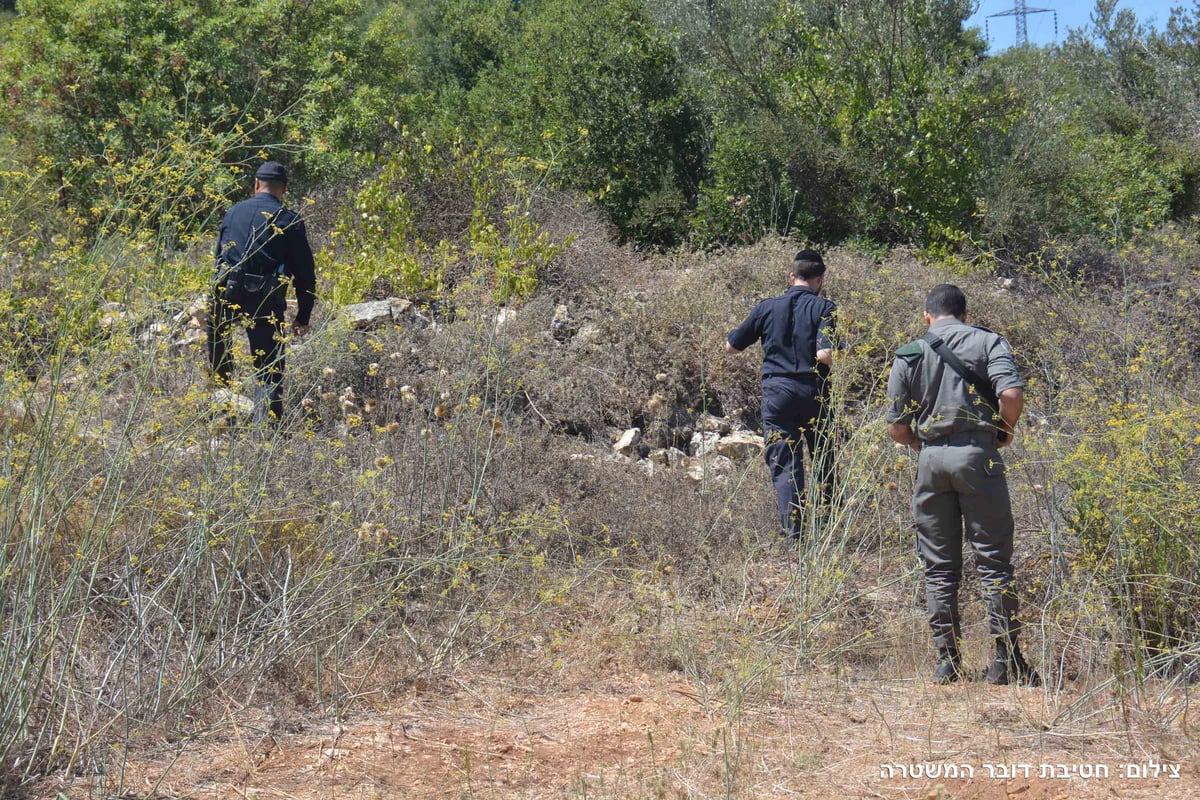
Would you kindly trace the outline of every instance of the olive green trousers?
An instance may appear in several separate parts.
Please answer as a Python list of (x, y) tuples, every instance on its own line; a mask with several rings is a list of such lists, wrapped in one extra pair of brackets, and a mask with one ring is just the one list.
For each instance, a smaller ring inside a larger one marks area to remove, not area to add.
[(989, 628), (993, 637), (1011, 639), (1019, 632), (1012, 560), (1014, 524), (1004, 464), (993, 435), (983, 432), (956, 435), (922, 445), (913, 495), (913, 512), (917, 532), (917, 551), (925, 566), (927, 611), (934, 644), (941, 649), (956, 650), (961, 637), (958, 598), (962, 572), (964, 537), (973, 550), (989, 617)]

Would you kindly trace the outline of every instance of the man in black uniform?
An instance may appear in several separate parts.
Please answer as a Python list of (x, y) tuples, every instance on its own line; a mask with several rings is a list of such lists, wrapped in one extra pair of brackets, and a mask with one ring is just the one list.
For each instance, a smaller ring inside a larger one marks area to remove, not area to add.
[(766, 445), (764, 453), (776, 492), (778, 509), (785, 535), (797, 540), (801, 535), (805, 480), (801, 442), (806, 442), (823, 500), (830, 503), (833, 490), (833, 456), (829, 443), (828, 379), (833, 357), (833, 329), (836, 304), (819, 296), (827, 269), (819, 253), (807, 249), (797, 253), (788, 277), (790, 287), (785, 294), (760, 302), (741, 325), (727, 336), (726, 352), (739, 352), (760, 340), (765, 354), (762, 369), (762, 415)]
[(308, 333), (310, 316), (315, 300), (315, 267), (303, 220), (293, 211), (281, 205), (288, 181), (286, 169), (279, 162), (268, 161), (257, 169), (253, 196), (233, 206), (224, 217), (216, 246), (217, 280), (210, 307), (208, 348), (213, 374), (221, 383), (229, 381), (232, 365), (228, 347), (228, 334), (235, 323), (245, 324), (255, 365), (256, 379), (265, 384), (271, 417), (278, 423), (283, 415), (282, 389), (286, 300), (286, 278), (290, 279), (296, 293), (298, 308), (290, 330), (300, 338)]

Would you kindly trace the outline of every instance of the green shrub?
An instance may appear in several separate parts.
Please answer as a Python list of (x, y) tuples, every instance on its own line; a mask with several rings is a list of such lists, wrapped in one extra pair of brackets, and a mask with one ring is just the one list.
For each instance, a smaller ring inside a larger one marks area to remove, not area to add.
[(505, 150), (487, 143), (472, 143), (455, 134), (442, 137), (403, 130), (397, 148), (383, 160), (376, 174), (363, 185), (337, 225), (332, 248), (320, 255), (320, 266), (332, 288), (325, 294), (334, 305), (358, 300), (372, 288), (384, 286), (392, 292), (414, 295), (431, 295), (480, 283), (498, 303), (529, 295), (536, 289), (540, 273), (561, 253), (565, 243), (552, 240), (531, 217), (530, 205), (537, 183), (544, 180), (547, 165), (525, 158), (509, 156)]
[(1191, 644), (1200, 633), (1200, 602), (1196, 601), (1200, 503), (1195, 487), (1200, 473), (1200, 408), (1182, 399), (1159, 408), (1143, 396), (1127, 402), (1108, 405), (1104, 428), (1090, 431), (1064, 459), (1065, 479), (1070, 488), (1071, 529), (1081, 543), (1079, 569), (1095, 574), (1134, 641), (1162, 653)]
[[(404, 52), (384, 15), (374, 27), (359, 26), (359, 0), (263, 0), (225, 5), (199, 0), (163, 4), (150, 0), (28, 0), (8, 26), (0, 50), (0, 119), (20, 140), (28, 158), (46, 156), (63, 175), (63, 197), (86, 214), (96, 195), (104, 165), (149, 157), (174, 129), (212, 129), (219, 135), (232, 135), (213, 156), (230, 165), (258, 159), (261, 147), (297, 166), (297, 175), (331, 169), (381, 128), (387, 112), (397, 112), (408, 72)], [(176, 191), (195, 188), (180, 174)]]
[(515, 151), (557, 165), (556, 177), (562, 184), (585, 192), (603, 209), (623, 238), (654, 245), (676, 244), (683, 216), (694, 201), (700, 157), (699, 117), (682, 81), (680, 68), (669, 39), (658, 31), (637, 0), (542, 0), (521, 5), (521, 30), (507, 41), (500, 61), (482, 73), (467, 98), (469, 118), (477, 131), (492, 131)]

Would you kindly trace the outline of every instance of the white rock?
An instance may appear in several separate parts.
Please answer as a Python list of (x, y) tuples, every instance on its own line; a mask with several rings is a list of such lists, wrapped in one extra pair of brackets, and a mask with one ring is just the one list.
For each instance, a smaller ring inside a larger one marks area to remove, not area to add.
[(560, 341), (564, 341), (571, 338), (575, 334), (578, 329), (576, 321), (569, 311), (567, 305), (558, 305), (555, 309), (549, 328), (551, 333), (554, 338)]
[(201, 294), (196, 296), (183, 312), (192, 317), (196, 317), (207, 316), (208, 310), (208, 295)]
[(392, 305), (389, 300), (380, 300), (346, 306), (342, 312), (347, 318), (352, 328), (356, 330), (365, 330), (374, 328), (393, 322)]
[(205, 341), (207, 337), (204, 331), (196, 328), (190, 328), (186, 330), (181, 338), (172, 342), (170, 348), (173, 352), (178, 352), (199, 344)]
[(714, 450), (721, 437), (719, 433), (715, 432), (707, 432), (697, 431), (691, 438), (688, 451), (691, 456), (701, 457), (706, 455)]
[(147, 345), (152, 343), (158, 338), (169, 330), (168, 326), (162, 323), (156, 322), (148, 326), (138, 337), (139, 344)]
[(733, 462), (727, 457), (715, 455), (699, 458), (687, 458), (684, 463), (684, 467), (689, 478), (694, 481), (699, 482), (707, 479), (726, 480), (733, 470)]
[(500, 335), (509, 324), (517, 317), (518, 313), (516, 309), (509, 308), (505, 307), (500, 310), (496, 317), (495, 326), (494, 330), (496, 335)]
[(210, 396), (210, 403), (215, 406), (222, 406), (229, 412), (250, 415), (254, 413), (255, 405), (253, 399), (227, 389), (218, 389)]
[(597, 325), (589, 323), (580, 327), (578, 332), (573, 339), (573, 343), (582, 346), (592, 345), (599, 341), (602, 335), (602, 329)]
[(102, 305), (99, 310), (100, 314), (99, 323), (100, 327), (107, 330), (129, 319), (129, 314), (125, 311), (125, 307), (122, 303), (110, 302)]
[(732, 425), (728, 419), (708, 414), (702, 414), (697, 420), (697, 428), (702, 431), (709, 432), (716, 432), (722, 434), (729, 433), (732, 429)]
[(617, 443), (613, 445), (613, 452), (627, 456), (635, 456), (637, 446), (640, 442), (642, 437), (642, 433), (640, 428), (632, 428), (623, 432)]
[(399, 323), (409, 318), (415, 318), (414, 307), (412, 301), (402, 298), (393, 297), (388, 299), (390, 306), (390, 310), (393, 322)]
[(715, 449), (718, 454), (734, 460), (747, 460), (758, 456), (764, 448), (764, 438), (747, 431), (737, 431), (721, 438), (717, 443)]
[(676, 448), (672, 447), (670, 448), (662, 448), (653, 450), (648, 454), (648, 458), (658, 464), (671, 468), (678, 468), (687, 458), (686, 454)]
[(32, 427), (35, 421), (34, 415), (29, 411), (24, 403), (19, 400), (0, 404), (0, 428), (10, 427), (19, 431), (27, 430)]

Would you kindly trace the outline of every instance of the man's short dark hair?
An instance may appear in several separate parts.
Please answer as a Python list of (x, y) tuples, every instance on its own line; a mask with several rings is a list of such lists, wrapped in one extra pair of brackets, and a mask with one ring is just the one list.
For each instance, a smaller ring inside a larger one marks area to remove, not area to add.
[(796, 277), (806, 281), (824, 275), (826, 271), (826, 267), (820, 254), (816, 250), (806, 249), (800, 251), (795, 257), (791, 270)]
[(950, 284), (939, 284), (929, 291), (925, 305), (925, 311), (933, 317), (953, 316), (961, 320), (965, 315), (967, 304), (965, 295), (957, 286)]

